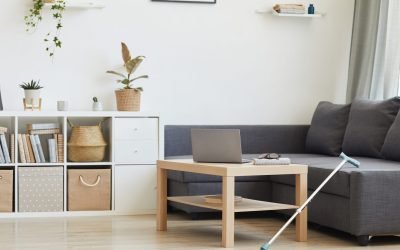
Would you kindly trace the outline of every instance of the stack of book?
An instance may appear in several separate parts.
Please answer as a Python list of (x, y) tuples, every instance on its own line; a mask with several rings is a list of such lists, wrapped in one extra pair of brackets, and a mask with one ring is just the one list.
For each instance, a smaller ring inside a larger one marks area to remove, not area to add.
[(277, 12), (283, 14), (304, 14), (306, 13), (306, 9), (304, 5), (300, 4), (277, 4), (272, 8)]
[[(64, 146), (64, 138), (57, 123), (41, 123), (39, 124), (28, 124), (27, 127), (28, 134), (19, 134), (18, 136), (19, 154), (21, 163), (43, 163), (47, 162), (54, 163), (62, 163), (64, 158), (63, 150)], [(47, 161), (44, 154), (44, 150), (41, 143), (40, 137), (46, 137), (48, 149), (49, 161)]]
[[(6, 138), (7, 128), (5, 127), (0, 127), (0, 163), (9, 163), (14, 162), (13, 156), (13, 154), (9, 155), (11, 150), (9, 151), (7, 142)], [(13, 134), (11, 137), (11, 142), (13, 139)], [(12, 147), (10, 148), (12, 149)]]

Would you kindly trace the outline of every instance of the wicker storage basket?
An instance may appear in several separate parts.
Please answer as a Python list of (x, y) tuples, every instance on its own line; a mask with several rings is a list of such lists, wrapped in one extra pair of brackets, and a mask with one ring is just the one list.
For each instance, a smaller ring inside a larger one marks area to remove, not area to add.
[(134, 89), (125, 89), (121, 90), (117, 90), (115, 91), (117, 103), (117, 110), (120, 111), (140, 111), (141, 93), (141, 92)]
[(107, 144), (103, 136), (101, 126), (102, 121), (96, 126), (74, 126), (68, 121), (72, 129), (70, 137), (68, 143), (68, 160), (75, 162), (91, 162), (102, 161), (105, 157), (105, 153)]

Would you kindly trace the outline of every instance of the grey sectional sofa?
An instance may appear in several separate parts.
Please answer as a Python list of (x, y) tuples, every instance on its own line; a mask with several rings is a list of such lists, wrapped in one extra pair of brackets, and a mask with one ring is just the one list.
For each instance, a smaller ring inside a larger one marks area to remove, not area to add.
[[(400, 162), (382, 159), (385, 157), (374, 157), (356, 156), (352, 156), (361, 162), (360, 168), (355, 168), (349, 165), (336, 174), (330, 182), (326, 185), (309, 206), (309, 221), (321, 225), (339, 230), (356, 236), (360, 245), (367, 245), (370, 237), (376, 235), (395, 235), (400, 233)], [(170, 125), (165, 127), (165, 159), (191, 157), (191, 143), (190, 132), (191, 128), (238, 128), (241, 132), (243, 157), (252, 158), (264, 152), (276, 152), (290, 158), (293, 163), (305, 164), (309, 166), (308, 182), (309, 192), (313, 191), (329, 174), (341, 160), (335, 155), (309, 153), (307, 138), (312, 132), (309, 125), (276, 126), (261, 125), (253, 126), (192, 126)], [(268, 201), (287, 203), (294, 203), (294, 178), (290, 176), (259, 176), (255, 177), (236, 178), (236, 194), (246, 197)], [(170, 196), (216, 194), (221, 193), (221, 181), (218, 177), (188, 173), (170, 171), (168, 175), (168, 191)], [(210, 210), (174, 203), (169, 203), (172, 207), (191, 213), (211, 212)], [(400, 134), (395, 133), (388, 138), (394, 143), (400, 142)], [(395, 157), (400, 156), (400, 146), (396, 152), (390, 151)], [(345, 131), (338, 136), (343, 138), (337, 143), (342, 143)], [(369, 134), (365, 135), (367, 141), (374, 135)], [(312, 124), (318, 122), (314, 114)], [(349, 124), (354, 115), (350, 112)], [(356, 144), (358, 138), (350, 138)], [(399, 136), (399, 140), (394, 140), (394, 136)], [(396, 121), (400, 125), (399, 115)], [(354, 148), (361, 151), (361, 146)], [(383, 136), (391, 134), (386, 131)], [(325, 133), (318, 130), (319, 135)], [(343, 121), (348, 122), (348, 117)], [(372, 123), (377, 120), (373, 118)], [(392, 120), (396, 117), (397, 111)], [(336, 120), (340, 119), (335, 115)]]

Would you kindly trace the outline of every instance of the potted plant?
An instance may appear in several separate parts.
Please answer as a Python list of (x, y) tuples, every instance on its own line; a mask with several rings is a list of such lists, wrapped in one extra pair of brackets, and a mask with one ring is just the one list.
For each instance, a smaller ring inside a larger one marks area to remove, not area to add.
[(29, 105), (36, 107), (39, 106), (40, 100), (40, 91), (43, 87), (40, 84), (40, 80), (38, 81), (32, 80), (29, 82), (23, 82), (23, 84), (20, 84), (20, 86), (23, 90), (24, 88), (25, 102), (28, 106)]
[(114, 74), (120, 77), (116, 82), (124, 85), (124, 87), (115, 91), (117, 103), (117, 111), (140, 111), (140, 103), (141, 93), (144, 89), (140, 87), (134, 87), (133, 82), (139, 79), (148, 78), (148, 75), (144, 75), (136, 77), (132, 77), (134, 73), (145, 58), (144, 56), (138, 56), (134, 58), (131, 57), (130, 52), (126, 44), (122, 42), (121, 44), (122, 50), (122, 55), (124, 63), (124, 67), (126, 70), (127, 74), (120, 73), (115, 71), (107, 71), (106, 73)]
[(60, 32), (63, 27), (62, 21), (63, 19), (63, 14), (66, 7), (66, 0), (32, 0), (32, 6), (29, 10), (27, 15), (24, 18), (25, 23), (27, 32), (36, 30), (39, 24), (43, 19), (42, 13), (44, 8), (45, 4), (50, 4), (50, 11), (49, 15), (54, 19), (55, 25), (55, 29), (47, 33), (45, 38), (43, 39), (46, 44), (45, 51), (50, 55), (48, 56), (53, 57), (56, 49), (62, 47), (62, 42), (60, 38)]
[(102, 103), (98, 101), (98, 98), (96, 97), (91, 98), (93, 99), (93, 103), (92, 108), (93, 111), (102, 111), (103, 109)]

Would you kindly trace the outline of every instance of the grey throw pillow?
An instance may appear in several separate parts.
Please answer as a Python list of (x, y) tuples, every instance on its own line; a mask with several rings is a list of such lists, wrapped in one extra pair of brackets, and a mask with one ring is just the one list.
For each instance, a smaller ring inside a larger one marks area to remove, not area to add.
[(357, 99), (352, 104), (349, 117), (349, 121), (347, 126), (343, 144), (343, 151), (349, 155), (362, 156), (378, 158), (382, 158), (381, 150), (387, 133), (393, 122), (399, 110), (400, 104), (400, 98), (396, 97), (388, 100), (380, 101), (376, 101)]
[(389, 160), (400, 161), (400, 112), (399, 112), (394, 122), (388, 132), (381, 152), (384, 158)]
[(306, 140), (306, 151), (310, 153), (324, 154), (327, 155), (337, 156), (341, 153), (343, 140), (348, 120), (350, 105), (345, 105), (333, 104), (329, 102), (320, 102), (317, 107), (314, 113), (309, 131), (308, 132)]

